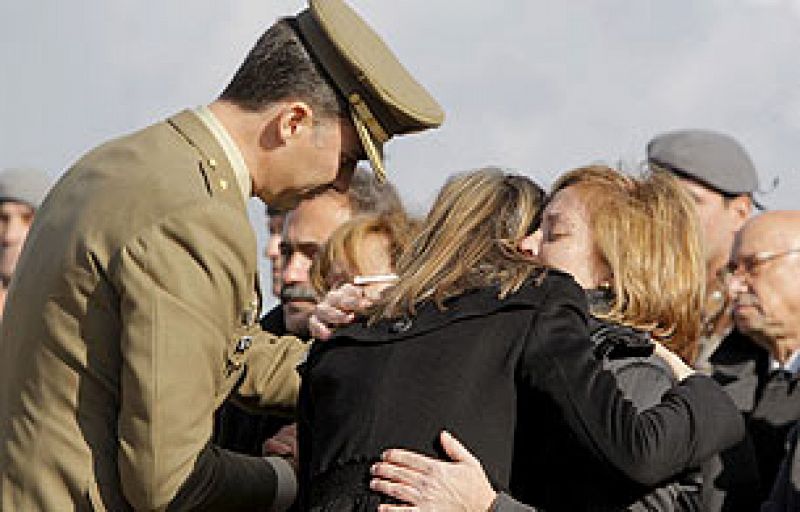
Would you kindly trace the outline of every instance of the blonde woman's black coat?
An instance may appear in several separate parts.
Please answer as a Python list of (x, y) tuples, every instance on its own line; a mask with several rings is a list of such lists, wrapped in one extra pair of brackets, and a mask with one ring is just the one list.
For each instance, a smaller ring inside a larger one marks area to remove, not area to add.
[(640, 413), (618, 391), (616, 381), (594, 356), (587, 326), (587, 305), (583, 290), (566, 274), (550, 271), (537, 283), (525, 284), (518, 292), (500, 300), (496, 289), (479, 289), (448, 301), (443, 312), (431, 303), (422, 303), (413, 318), (379, 322), (373, 326), (355, 325), (341, 330), (327, 343), (315, 343), (301, 371), (303, 379), (299, 409), (301, 509), (318, 510), (373, 510), (381, 499), (368, 490), (369, 467), (385, 448), (402, 447), (441, 457), (437, 439), (440, 431), (447, 428), (481, 460), (493, 484), (500, 490), (508, 488), (519, 397), (525, 396), (529, 410), (556, 411), (562, 415), (577, 443), (631, 479), (650, 486), (695, 465), (744, 436), (741, 416), (720, 388), (706, 377), (691, 377), (666, 393), (660, 405)]

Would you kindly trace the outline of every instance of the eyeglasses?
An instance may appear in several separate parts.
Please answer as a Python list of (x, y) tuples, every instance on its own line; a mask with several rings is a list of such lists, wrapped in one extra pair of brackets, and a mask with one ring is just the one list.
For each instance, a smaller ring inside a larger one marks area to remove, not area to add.
[(788, 255), (800, 253), (800, 248), (796, 248), (780, 252), (763, 252), (741, 257), (736, 261), (732, 261), (727, 265), (726, 270), (727, 276), (736, 276), (741, 274), (740, 270), (745, 274), (751, 276), (755, 275), (760, 266), (768, 262)]

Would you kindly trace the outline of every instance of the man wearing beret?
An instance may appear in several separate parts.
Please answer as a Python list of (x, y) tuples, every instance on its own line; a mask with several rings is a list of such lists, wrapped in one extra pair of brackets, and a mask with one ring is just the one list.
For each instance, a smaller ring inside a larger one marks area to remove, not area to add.
[[(755, 166), (743, 146), (730, 135), (710, 130), (685, 129), (658, 134), (647, 145), (648, 162), (651, 168), (665, 170), (674, 174), (694, 201), (702, 229), (702, 237), (706, 253), (707, 291), (704, 332), (700, 342), (699, 353), (694, 365), (701, 371), (711, 375), (725, 390), (746, 417), (753, 411), (760, 379), (757, 370), (768, 357), (766, 352), (734, 328), (725, 274), (736, 237), (751, 216), (755, 207), (760, 207), (753, 196), (760, 188)], [(703, 492), (704, 510), (713, 511), (757, 510), (764, 495), (762, 478), (759, 474), (756, 447), (750, 430), (747, 438), (736, 446), (723, 452), (703, 466), (704, 480)]]
[(231, 392), (245, 406), (291, 411), (299, 387), (294, 367), (306, 349), (297, 339), (260, 332), (256, 242), (246, 214), (245, 201), (251, 194), (282, 210), (327, 187), (346, 188), (356, 161), (368, 155), (376, 172), (382, 174), (381, 147), (391, 136), (438, 126), (444, 117), (438, 105), (406, 71), (369, 27), (342, 0), (311, 0), (310, 7), (296, 16), (278, 21), (264, 33), (219, 99), (207, 107), (188, 110), (134, 134), (103, 144), (80, 159), (60, 180), (37, 213), (7, 301), (6, 314), (15, 316), (14, 329), (2, 325), (0, 354), (0, 510), (284, 510), (292, 500), (294, 477), (286, 461), (233, 454), (210, 444), (213, 412)]
[(1, 320), (9, 284), (21, 252), (36, 210), (41, 203), (50, 185), (50, 179), (39, 170), (17, 168), (0, 171), (0, 318)]

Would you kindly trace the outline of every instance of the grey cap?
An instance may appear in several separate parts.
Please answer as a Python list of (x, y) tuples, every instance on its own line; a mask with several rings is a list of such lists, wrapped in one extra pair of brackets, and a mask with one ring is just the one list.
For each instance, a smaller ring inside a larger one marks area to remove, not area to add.
[(0, 171), (0, 203), (9, 201), (23, 203), (27, 204), (35, 209), (40, 206), (51, 186), (51, 178), (41, 171), (35, 169), (21, 168), (13, 168)]
[(647, 146), (647, 155), (649, 163), (680, 175), (688, 177), (725, 195), (751, 195), (759, 190), (758, 176), (751, 159), (739, 142), (729, 135), (707, 130), (687, 129), (660, 134), (653, 138)]

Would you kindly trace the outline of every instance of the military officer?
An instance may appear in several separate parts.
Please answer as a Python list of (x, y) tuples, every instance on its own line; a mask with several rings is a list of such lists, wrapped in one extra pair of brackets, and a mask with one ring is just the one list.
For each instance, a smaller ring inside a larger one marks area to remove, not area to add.
[(212, 413), (231, 392), (243, 403), (259, 408), (292, 409), (298, 384), (294, 367), (305, 349), (295, 338), (271, 336), (258, 328), (257, 245), (246, 214), (245, 199), (253, 194), (275, 208), (289, 208), (303, 197), (329, 187), (346, 188), (356, 161), (368, 155), (377, 174), (382, 175), (381, 147), (391, 136), (438, 126), (444, 118), (440, 107), (400, 64), (376, 34), (342, 0), (311, 0), (309, 9), (273, 24), (257, 43), (220, 97), (208, 106), (185, 111), (136, 133), (102, 145), (81, 158), (61, 179), (37, 213), (9, 293), (6, 314), (16, 318), (12, 329), (2, 325), (0, 354), (0, 510), (283, 510), (292, 499), (293, 474), (285, 461), (237, 455), (211, 445)]

